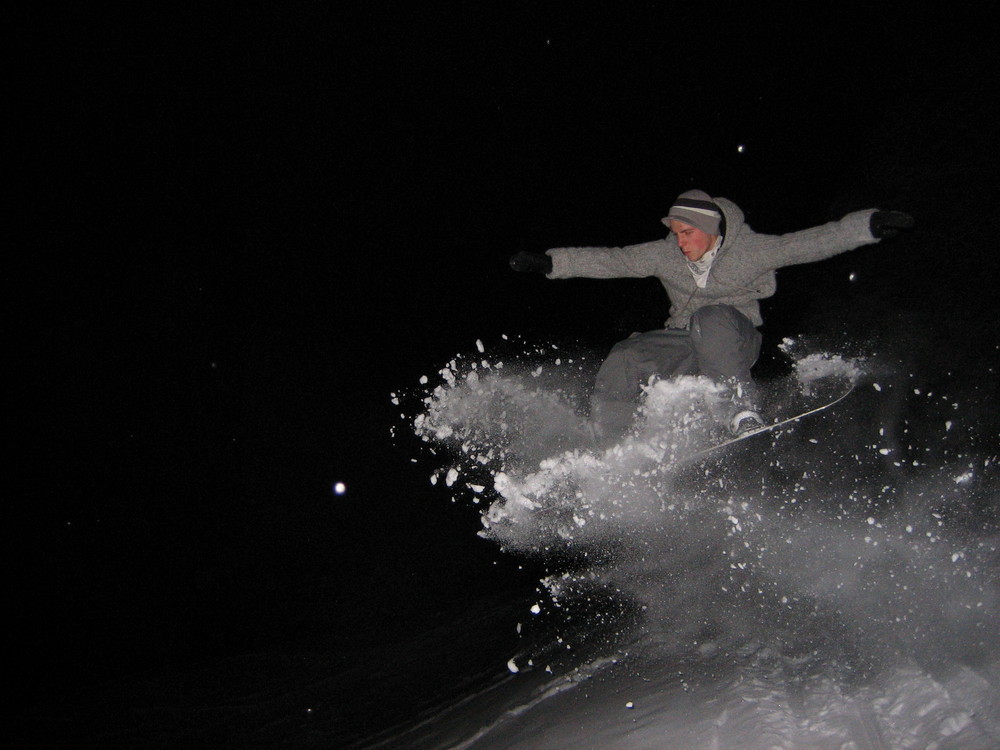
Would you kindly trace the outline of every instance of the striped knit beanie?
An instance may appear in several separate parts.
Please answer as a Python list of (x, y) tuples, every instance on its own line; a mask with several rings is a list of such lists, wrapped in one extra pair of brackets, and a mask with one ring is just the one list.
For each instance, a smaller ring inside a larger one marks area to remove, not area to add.
[(690, 190), (683, 193), (676, 199), (671, 207), (667, 216), (661, 221), (668, 226), (670, 221), (676, 220), (697, 228), (711, 235), (719, 235), (722, 218), (721, 210), (708, 194), (700, 190)]

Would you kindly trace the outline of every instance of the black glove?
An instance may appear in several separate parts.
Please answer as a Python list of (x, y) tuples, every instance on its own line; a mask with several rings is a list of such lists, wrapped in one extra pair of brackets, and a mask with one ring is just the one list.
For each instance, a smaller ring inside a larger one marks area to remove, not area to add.
[(538, 254), (521, 251), (510, 258), (510, 267), (514, 270), (520, 272), (534, 272), (547, 274), (552, 271), (552, 261), (551, 257), (545, 254)]
[(914, 225), (914, 221), (913, 217), (905, 213), (897, 211), (877, 211), (871, 215), (870, 222), (870, 231), (873, 237), (880, 239), (888, 238), (896, 236), (900, 229), (906, 229), (910, 228)]

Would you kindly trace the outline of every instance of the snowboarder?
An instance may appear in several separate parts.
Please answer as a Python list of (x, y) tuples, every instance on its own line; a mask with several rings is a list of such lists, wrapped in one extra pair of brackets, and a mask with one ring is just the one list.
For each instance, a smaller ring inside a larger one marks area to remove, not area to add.
[(625, 432), (633, 418), (641, 388), (653, 375), (663, 378), (688, 374), (707, 376), (725, 387), (730, 405), (725, 424), (734, 436), (763, 425), (751, 370), (760, 353), (761, 336), (757, 329), (762, 323), (758, 300), (775, 294), (777, 268), (816, 261), (889, 237), (913, 225), (912, 217), (902, 212), (871, 209), (851, 213), (838, 221), (782, 236), (757, 234), (744, 221), (743, 212), (727, 198), (713, 198), (699, 189), (681, 193), (662, 220), (669, 231), (667, 238), (621, 248), (554, 248), (543, 254), (519, 252), (509, 260), (514, 271), (545, 273), (549, 279), (657, 277), (668, 293), (671, 311), (663, 329), (633, 334), (613, 347), (597, 374), (591, 405), (591, 424), (601, 440), (615, 439)]

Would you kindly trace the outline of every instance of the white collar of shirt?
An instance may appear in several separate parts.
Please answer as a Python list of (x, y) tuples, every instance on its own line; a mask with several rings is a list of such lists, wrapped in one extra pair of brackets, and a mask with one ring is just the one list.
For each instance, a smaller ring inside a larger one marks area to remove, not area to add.
[(713, 262), (723, 241), (723, 236), (718, 236), (711, 249), (697, 261), (687, 261), (687, 265), (693, 276), (697, 286), (701, 288), (706, 288), (709, 273)]

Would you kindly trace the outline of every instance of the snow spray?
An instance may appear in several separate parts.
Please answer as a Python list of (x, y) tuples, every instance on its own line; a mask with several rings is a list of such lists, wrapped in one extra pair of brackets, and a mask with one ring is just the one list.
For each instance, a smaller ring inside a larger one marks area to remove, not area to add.
[(552, 561), (552, 573), (541, 582), (537, 611), (571, 612), (573, 601), (603, 590), (630, 612), (625, 651), (662, 664), (699, 663), (716, 671), (769, 659), (784, 671), (808, 672), (836, 685), (859, 684), (916, 663), (926, 675), (938, 665), (995, 664), (995, 644), (1000, 641), (997, 459), (995, 437), (979, 433), (977, 414), (946, 393), (923, 392), (883, 363), (815, 351), (789, 339), (781, 347), (790, 360), (790, 374), (760, 385), (765, 403), (776, 409), (832, 382), (855, 383), (855, 393), (828, 413), (733, 445), (701, 462), (684, 461), (719, 435), (712, 415), (722, 396), (713, 383), (697, 376), (651, 381), (644, 389), (633, 429), (612, 447), (595, 448), (585, 420), (588, 379), (568, 375), (555, 387), (541, 373), (578, 373), (582, 368), (541, 346), (514, 367), (480, 358), (455, 358), (427, 388), (411, 426), (440, 462), (429, 480), (480, 509), (483, 535), (508, 552)]

